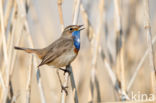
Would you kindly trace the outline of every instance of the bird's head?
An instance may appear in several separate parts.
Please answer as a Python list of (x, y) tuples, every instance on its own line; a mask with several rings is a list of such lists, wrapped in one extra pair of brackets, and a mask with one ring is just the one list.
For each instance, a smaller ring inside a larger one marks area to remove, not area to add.
[[(64, 30), (62, 34), (62, 36), (68, 37), (72, 37), (75, 33), (73, 32), (78, 31), (80, 31), (84, 29), (83, 27), (82, 29), (83, 25), (69, 25), (71, 26), (67, 26)], [(73, 35), (73, 33), (74, 33), (74, 34)]]

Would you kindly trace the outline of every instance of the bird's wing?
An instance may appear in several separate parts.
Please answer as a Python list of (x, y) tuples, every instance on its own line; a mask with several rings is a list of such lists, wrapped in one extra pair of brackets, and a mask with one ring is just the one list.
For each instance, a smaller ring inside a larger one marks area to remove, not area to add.
[(67, 51), (73, 47), (73, 39), (61, 38), (57, 40), (48, 47), (50, 48), (47, 53), (42, 60), (42, 61), (39, 65), (38, 67), (42, 65), (47, 64), (51, 62), (61, 55), (62, 54)]

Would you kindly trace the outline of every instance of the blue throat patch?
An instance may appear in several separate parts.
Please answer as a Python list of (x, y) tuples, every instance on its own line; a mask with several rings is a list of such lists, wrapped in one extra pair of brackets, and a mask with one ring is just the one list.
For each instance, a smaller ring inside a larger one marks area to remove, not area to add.
[(80, 31), (74, 31), (72, 34), (72, 35), (74, 38), (74, 45), (77, 50), (81, 49), (80, 48)]

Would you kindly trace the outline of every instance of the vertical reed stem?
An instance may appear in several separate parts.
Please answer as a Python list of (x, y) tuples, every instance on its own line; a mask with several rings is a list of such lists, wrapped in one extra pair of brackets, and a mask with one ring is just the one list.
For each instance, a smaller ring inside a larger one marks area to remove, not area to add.
[(28, 71), (28, 76), (27, 79), (28, 77), (26, 88), (26, 103), (30, 103), (30, 99), (31, 87), (32, 74), (33, 70), (33, 55), (30, 60), (31, 60), (30, 63), (31, 61), (30, 67)]
[[(78, 99), (76, 85), (74, 79), (73, 72), (72, 71), (72, 67), (70, 66), (68, 66), (65, 68), (71, 72), (70, 78), (71, 80), (71, 84), (73, 92), (74, 97), (72, 98), (74, 98), (74, 102), (77, 103), (78, 103)], [(76, 25), (78, 20), (79, 14), (80, 4), (81, 0), (77, 0), (77, 1), (74, 14), (73, 21), (73, 25)], [(69, 73), (66, 73), (65, 76), (65, 81), (63, 85), (65, 87), (69, 86), (68, 85)], [(61, 103), (65, 103), (66, 95), (65, 91), (63, 89), (62, 96)]]
[(88, 96), (92, 96), (88, 98), (90, 99), (90, 98), (92, 99), (88, 101), (92, 102), (96, 101), (93, 99), (95, 99), (94, 97), (94, 93), (95, 85), (94, 87), (95, 83), (96, 75), (96, 70), (97, 56), (97, 52), (99, 48), (100, 42), (99, 43), (100, 39), (100, 37), (103, 21), (103, 16), (104, 4), (104, 0), (101, 0), (99, 3), (99, 18), (97, 22), (98, 22), (97, 32), (96, 35), (93, 35), (93, 39), (91, 43), (92, 47), (91, 49), (92, 51), (92, 62), (91, 77), (91, 93), (90, 91), (91, 95)]
[(122, 101), (126, 100), (125, 91), (126, 93), (125, 79), (125, 75), (124, 60), (124, 39), (121, 21), (121, 0), (114, 0), (115, 10), (115, 12), (116, 16), (115, 14), (116, 24), (115, 22), (116, 26), (116, 53), (117, 57), (116, 61), (117, 59), (116, 63), (117, 67), (117, 71), (118, 77), (121, 83), (121, 91), (122, 89), (121, 95), (121, 99)]
[(8, 54), (6, 42), (5, 27), (4, 21), (3, 8), (3, 1), (1, 0), (0, 3), (0, 15), (1, 29), (2, 40), (3, 48), (4, 59), (5, 71), (5, 88), (3, 88), (4, 90), (2, 97), (2, 101), (0, 102), (5, 103), (6, 102), (7, 94), (8, 94), (8, 90), (9, 76), (9, 65), (8, 67), (9, 63), (8, 56), (7, 52)]
[[(41, 82), (41, 78), (39, 77), (40, 75), (39, 68), (36, 67), (38, 66), (37, 63), (36, 58), (34, 58), (33, 61), (34, 66), (33, 66), (36, 74), (37, 76), (37, 82), (39, 90), (41, 101), (41, 103), (46, 103), (45, 94), (44, 95), (43, 87)], [(28, 35), (29, 41), (31, 42), (29, 42), (31, 46), (32, 47), (33, 47), (33, 43), (32, 40), (31, 35)], [(27, 31), (30, 33), (29, 30), (27, 22), (25, 20), (25, 26)]]
[(154, 62), (153, 48), (152, 43), (152, 36), (151, 32), (150, 17), (149, 4), (149, 0), (144, 0), (144, 4), (145, 18), (145, 22), (144, 26), (146, 31), (147, 38), (147, 42), (149, 50), (149, 59), (151, 71), (151, 80), (153, 92), (155, 95), (156, 97), (156, 72)]
[(62, 0), (58, 0), (57, 4), (58, 2), (58, 11), (60, 19), (61, 29), (63, 32), (64, 26), (63, 16), (62, 7)]

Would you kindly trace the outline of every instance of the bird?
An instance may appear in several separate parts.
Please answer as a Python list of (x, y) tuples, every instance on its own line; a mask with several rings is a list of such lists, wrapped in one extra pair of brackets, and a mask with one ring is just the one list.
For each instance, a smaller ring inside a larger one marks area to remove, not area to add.
[[(64, 71), (65, 72), (70, 72), (66, 70), (68, 69), (62, 69), (62, 67), (66, 67), (70, 65), (74, 60), (77, 56), (79, 52), (80, 48), (80, 31), (84, 29), (83, 25), (68, 25), (63, 31), (61, 35), (58, 39), (53, 42), (48, 46), (44, 48), (39, 49), (27, 48), (19, 47), (17, 46), (13, 47), (17, 50), (22, 50), (28, 53), (33, 53), (37, 55), (41, 60), (41, 63), (38, 65), (38, 69), (41, 66), (47, 64), (45, 65), (51, 66), (55, 68), (59, 68), (59, 69)], [(61, 88), (64, 89), (66, 88)]]
[(15, 46), (14, 48), (17, 50), (22, 50), (28, 53), (33, 53), (37, 55), (42, 61), (41, 62), (38, 66), (39, 67), (45, 64), (52, 66), (56, 68), (60, 68), (69, 65), (76, 57), (77, 56), (80, 49), (80, 31), (84, 29), (85, 28), (80, 28), (84, 25), (70, 25), (66, 27), (62, 33), (61, 37), (60, 38), (53, 42), (48, 46), (44, 48), (40, 49), (36, 49), (28, 48), (19, 47)]

